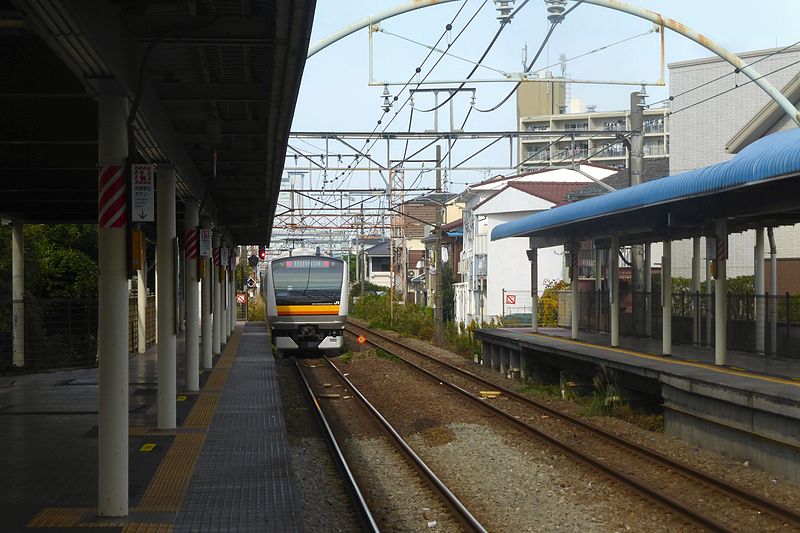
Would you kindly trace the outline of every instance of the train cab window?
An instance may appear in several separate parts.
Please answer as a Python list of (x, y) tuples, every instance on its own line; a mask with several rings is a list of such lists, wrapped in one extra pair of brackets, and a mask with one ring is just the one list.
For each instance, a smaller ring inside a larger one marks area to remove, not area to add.
[(339, 303), (343, 280), (343, 262), (337, 259), (309, 257), (305, 258), (282, 258), (273, 261), (271, 267), (277, 305), (318, 304), (330, 304)]

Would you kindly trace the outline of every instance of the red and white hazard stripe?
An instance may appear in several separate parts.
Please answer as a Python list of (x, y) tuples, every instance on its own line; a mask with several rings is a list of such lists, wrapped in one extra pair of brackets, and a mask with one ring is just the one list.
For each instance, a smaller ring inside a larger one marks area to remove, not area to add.
[(198, 235), (197, 228), (188, 228), (185, 233), (185, 238), (186, 242), (185, 247), (186, 259), (196, 259), (198, 255)]
[(213, 249), (213, 266), (215, 267), (219, 267), (220, 265), (220, 248), (218, 247)]
[(99, 227), (104, 229), (113, 228), (126, 228), (125, 168), (121, 165), (105, 165), (100, 168), (98, 186), (98, 221)]

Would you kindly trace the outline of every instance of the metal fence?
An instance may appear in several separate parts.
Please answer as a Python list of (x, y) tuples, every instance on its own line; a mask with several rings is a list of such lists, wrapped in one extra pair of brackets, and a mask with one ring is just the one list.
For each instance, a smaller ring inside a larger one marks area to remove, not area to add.
[[(790, 358), (800, 358), (800, 295), (787, 294), (781, 295), (727, 295), (727, 347), (731, 350), (755, 353), (760, 351), (756, 345), (757, 325), (755, 320), (757, 306), (763, 306), (764, 312), (763, 324), (765, 353)], [(672, 293), (673, 339), (674, 344), (692, 344), (704, 346), (714, 346), (715, 295), (681, 291)], [(624, 336), (662, 338), (662, 297), (660, 293), (637, 293), (621, 294), (620, 301), (620, 334)], [(610, 333), (609, 299), (607, 291), (582, 291), (580, 297), (580, 309), (579, 326), (581, 330), (605, 333)], [(567, 326), (571, 323), (570, 291), (562, 291), (559, 295), (559, 325)]]
[[(98, 304), (97, 298), (70, 299), (25, 297), (25, 366), (31, 368), (57, 368), (95, 363), (97, 354)], [(0, 305), (0, 367), (10, 367), (13, 356), (12, 317), (12, 301), (2, 301)], [(138, 350), (138, 330), (137, 299), (133, 296), (129, 300), (129, 318), (128, 339), (129, 351), (132, 353)], [(148, 347), (155, 343), (156, 318), (155, 311), (155, 296), (148, 296), (146, 313), (147, 343)]]

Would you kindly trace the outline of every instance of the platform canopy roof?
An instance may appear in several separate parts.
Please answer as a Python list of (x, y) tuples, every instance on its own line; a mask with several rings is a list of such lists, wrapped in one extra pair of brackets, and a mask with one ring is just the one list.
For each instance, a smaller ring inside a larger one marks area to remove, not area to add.
[(712, 233), (714, 219), (727, 218), (730, 233), (757, 227), (791, 224), (800, 220), (800, 128), (767, 136), (749, 146), (729, 161), (657, 180), (537, 213), (494, 227), (491, 236), (492, 240), (514, 237), (534, 237), (536, 246), (541, 247), (588, 239), (599, 239), (618, 234), (621, 243), (636, 243), (685, 238)]
[(170, 163), (176, 168), (178, 197), (201, 204), (203, 213), (240, 244), (268, 243), (278, 196), (285, 152), (308, 47), (315, 4), (315, 0), (0, 0), (0, 107), (0, 216), (30, 222), (62, 222), (97, 223), (97, 97), (111, 87), (127, 97), (130, 106), (139, 105), (133, 124), (136, 162)]

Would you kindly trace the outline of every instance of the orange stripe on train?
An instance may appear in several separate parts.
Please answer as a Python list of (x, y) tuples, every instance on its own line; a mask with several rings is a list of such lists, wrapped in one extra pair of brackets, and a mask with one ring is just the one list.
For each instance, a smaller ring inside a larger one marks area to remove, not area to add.
[(305, 315), (339, 315), (340, 305), (285, 305), (283, 306), (277, 306), (277, 314), (280, 316), (291, 316), (296, 315), (300, 316)]

